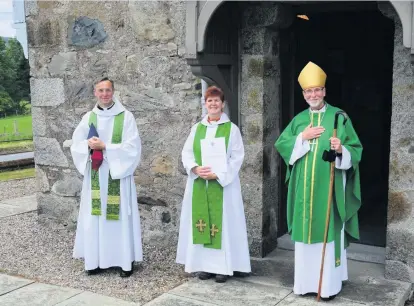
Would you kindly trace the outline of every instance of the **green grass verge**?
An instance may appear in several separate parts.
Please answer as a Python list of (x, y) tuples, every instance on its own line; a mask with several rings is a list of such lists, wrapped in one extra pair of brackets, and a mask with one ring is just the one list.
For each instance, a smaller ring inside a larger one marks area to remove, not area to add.
[(7, 181), (17, 179), (23, 179), (28, 178), (35, 177), (35, 168), (29, 168), (25, 169), (16, 170), (8, 171), (4, 171), (0, 172), (0, 181)]
[(28, 140), (24, 141), (20, 141), (4, 142), (0, 142), (0, 155), (17, 153), (24, 152), (29, 152), (34, 151), (33, 140)]
[[(0, 119), (0, 142), (11, 141), (32, 139), (33, 136), (32, 131), (32, 115), (26, 115), (24, 116), (13, 116)], [(15, 129), (14, 122), (16, 122), (17, 132), (18, 130), (19, 135), (14, 135)]]

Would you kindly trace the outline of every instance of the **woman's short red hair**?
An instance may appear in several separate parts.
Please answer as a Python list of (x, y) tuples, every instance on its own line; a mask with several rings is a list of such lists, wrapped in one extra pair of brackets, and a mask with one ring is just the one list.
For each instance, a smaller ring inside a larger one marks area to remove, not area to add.
[(223, 103), (224, 101), (224, 95), (223, 91), (219, 88), (215, 86), (212, 86), (208, 87), (204, 95), (205, 99), (206, 102), (208, 98), (213, 97), (219, 97)]

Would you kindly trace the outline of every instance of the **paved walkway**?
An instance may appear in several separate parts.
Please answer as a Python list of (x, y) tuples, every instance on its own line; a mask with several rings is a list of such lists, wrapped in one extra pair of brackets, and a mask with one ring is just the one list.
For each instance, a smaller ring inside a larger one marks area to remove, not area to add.
[(5, 306), (47, 306), (51, 305), (68, 306), (88, 305), (105, 306), (130, 306), (137, 305), (139, 304), (132, 303), (117, 299), (75, 289), (39, 283), (29, 280), (23, 278), (5, 275), (0, 275), (0, 305)]
[[(315, 297), (298, 297), (292, 293), (293, 281), (293, 251), (277, 249), (264, 259), (252, 258), (252, 269), (255, 275), (244, 278), (232, 278), (223, 284), (215, 283), (213, 279), (206, 281), (192, 279), (149, 302), (143, 305), (76, 289), (63, 287), (40, 283), (25, 278), (0, 274), (0, 306), (50, 306), (54, 305), (77, 306), (195, 306), (210, 306), (215, 305), (232, 306), (308, 306), (323, 305), (324, 302), (317, 303)], [(411, 284), (402, 282), (386, 280), (384, 276), (384, 265), (380, 263), (370, 263), (353, 260), (348, 260), (349, 281), (345, 282), (343, 289), (336, 299), (328, 304), (339, 306), (357, 306), (366, 305), (403, 306), (411, 293)], [(0, 201), (0, 218), (31, 211), (36, 210), (36, 199), (34, 195), (16, 199)]]
[(0, 162), (3, 162), (20, 160), (34, 158), (34, 152), (25, 152), (23, 153), (10, 154), (4, 155), (0, 155)]
[(6, 217), (19, 214), (37, 210), (37, 206), (36, 195), (32, 195), (28, 196), (12, 199), (0, 201), (0, 218)]
[[(231, 279), (224, 284), (215, 283), (214, 280), (202, 281), (195, 279), (183, 284), (153, 300), (143, 305), (76, 289), (62, 287), (39, 283), (19, 277), (0, 274), (0, 305), (5, 306), (95, 306), (211, 306), (215, 305), (236, 306), (312, 306), (324, 304), (324, 301), (317, 303), (315, 297), (298, 297), (292, 293), (291, 287), (283, 287), (282, 280), (269, 277), (253, 276), (242, 279)], [(396, 306), (403, 306), (410, 290), (411, 284), (390, 282), (399, 285), (388, 288), (386, 283), (372, 283), (374, 284), (356, 286), (352, 283), (345, 286), (343, 292), (333, 301), (328, 304), (339, 306), (360, 306), (364, 305), (371, 306), (377, 305)]]

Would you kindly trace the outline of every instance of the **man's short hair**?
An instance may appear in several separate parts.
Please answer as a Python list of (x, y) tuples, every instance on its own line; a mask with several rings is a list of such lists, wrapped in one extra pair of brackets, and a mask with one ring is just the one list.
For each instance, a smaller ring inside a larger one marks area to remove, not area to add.
[(94, 84), (94, 89), (96, 86), (96, 85), (100, 83), (105, 81), (109, 81), (111, 83), (113, 91), (114, 89), (114, 81), (108, 78), (109, 77), (105, 77), (101, 79)]

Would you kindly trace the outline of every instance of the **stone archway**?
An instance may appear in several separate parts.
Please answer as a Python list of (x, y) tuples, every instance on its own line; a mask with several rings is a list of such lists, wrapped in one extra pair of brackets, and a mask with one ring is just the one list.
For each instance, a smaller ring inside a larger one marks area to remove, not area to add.
[[(197, 6), (197, 10), (198, 18), (196, 19), (197, 39), (197, 52), (203, 52), (205, 45), (205, 37), (209, 22), (211, 18), (214, 14), (218, 7), (225, 1), (223, 0), (216, 1), (199, 1), (199, 6)], [(412, 37), (412, 26), (414, 22), (413, 17), (413, 5), (412, 1), (389, 1), (393, 6), (400, 20), (402, 25), (403, 35), (403, 45), (407, 48), (411, 48), (413, 44)], [(194, 1), (190, 6), (198, 5)], [(191, 13), (190, 14), (191, 17), (195, 17)], [(192, 6), (190, 12), (193, 8)]]
[[(250, 237), (250, 247), (253, 255), (264, 256), (275, 247), (274, 242), (278, 234), (274, 224), (279, 223), (277, 207), (268, 203), (282, 201), (274, 195), (280, 184), (278, 158), (273, 151), (273, 142), (279, 132), (279, 118), (284, 112), (271, 106), (271, 101), (280, 101), (280, 74), (283, 67), (279, 66), (278, 50), (281, 47), (275, 29), (282, 27), (289, 23), (288, 12), (285, 6), (274, 4), (279, 9), (274, 9), (272, 14), (267, 14), (257, 5), (254, 12), (244, 11), (241, 16), (244, 26), (240, 29), (246, 36), (252, 28), (248, 44), (241, 43), (240, 94), (240, 123), (246, 147), (245, 165), (242, 174), (245, 201)], [(395, 22), (391, 135), (391, 145), (389, 175), (389, 197), (386, 253), (385, 257), (387, 278), (413, 282), (414, 278), (414, 260), (410, 254), (414, 253), (412, 248), (414, 237), (414, 223), (411, 217), (414, 213), (414, 190), (411, 183), (414, 178), (412, 174), (403, 170), (413, 168), (411, 154), (414, 150), (414, 138), (412, 134), (414, 121), (409, 109), (413, 102), (413, 73), (411, 65), (412, 47), (413, 2), (399, 2), (391, 1), (387, 3), (378, 3), (381, 12)], [(206, 33), (210, 19), (217, 12), (224, 1), (213, 1), (195, 7), (197, 16), (192, 21), (197, 30), (191, 56), (196, 57), (203, 53), (206, 47)]]

